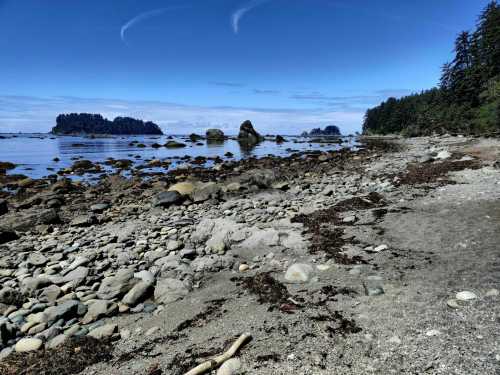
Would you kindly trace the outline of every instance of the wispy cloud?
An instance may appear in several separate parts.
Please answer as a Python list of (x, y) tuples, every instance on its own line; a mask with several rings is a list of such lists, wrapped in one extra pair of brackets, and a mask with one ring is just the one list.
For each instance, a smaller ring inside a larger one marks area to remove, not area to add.
[(234, 88), (241, 87), (245, 87), (246, 85), (242, 83), (233, 82), (217, 81), (213, 81), (208, 83), (215, 86), (226, 87)]
[(127, 31), (132, 27), (151, 18), (159, 16), (168, 11), (178, 9), (185, 8), (185, 6), (174, 6), (170, 7), (166, 7), (152, 10), (144, 12), (136, 16), (127, 22), (121, 27), (120, 34), (121, 40), (125, 43), (127, 43), (125, 36)]
[(253, 93), (259, 95), (276, 95), (280, 94), (280, 92), (279, 90), (265, 89), (253, 89)]
[(290, 96), (290, 99), (315, 103), (330, 107), (345, 108), (365, 107), (377, 104), (385, 100), (390, 97), (400, 97), (408, 95), (412, 93), (412, 90), (406, 89), (381, 89), (367, 94), (346, 96), (330, 96), (317, 91), (302, 93), (295, 93)]
[(231, 19), (232, 27), (235, 34), (238, 34), (239, 30), (239, 25), (242, 18), (249, 12), (253, 9), (271, 0), (251, 0), (251, 1), (247, 3), (243, 6), (239, 8), (232, 14)]
[(159, 124), (165, 132), (174, 134), (196, 132), (203, 133), (207, 128), (214, 127), (220, 128), (228, 134), (236, 134), (242, 121), (250, 119), (262, 133), (268, 133), (297, 134), (315, 127), (322, 127), (332, 123), (338, 124), (344, 133), (351, 133), (360, 129), (364, 113), (362, 109), (342, 110), (330, 108), (302, 109), (280, 108), (265, 108), (185, 105), (165, 102), (100, 99), (68, 97), (52, 97), (48, 98), (13, 96), (0, 96), (0, 132), (48, 132), (55, 124), (55, 119), (59, 113), (79, 112), (100, 113), (107, 118), (113, 118), (119, 116), (129, 116), (153, 121)]

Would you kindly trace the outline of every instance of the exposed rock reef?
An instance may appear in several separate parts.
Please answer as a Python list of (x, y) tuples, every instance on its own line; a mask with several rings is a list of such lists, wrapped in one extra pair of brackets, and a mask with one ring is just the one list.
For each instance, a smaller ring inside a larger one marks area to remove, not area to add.
[[(28, 374), (43, 373), (56, 362), (66, 363), (69, 370), (76, 359), (84, 374), (183, 374), (203, 361), (223, 352), (242, 332), (250, 332), (253, 338), (239, 355), (219, 369), (219, 373), (285, 374), (448, 373), (495, 373), (500, 357), (495, 317), (500, 314), (498, 283), (494, 276), (499, 265), (497, 253), (500, 170), (494, 167), (499, 155), (499, 141), (444, 137), (390, 142), (366, 141), (359, 150), (307, 152), (284, 158), (271, 157), (216, 163), (213, 168), (188, 168), (142, 178), (110, 175), (94, 186), (65, 179), (33, 181), (4, 198), (5, 213), (0, 216), (0, 314), (0, 373), (10, 375), (29, 369)], [(94, 167), (81, 162), (80, 168)], [(58, 373), (71, 373), (63, 368)]]
[(159, 126), (152, 122), (146, 122), (127, 117), (118, 117), (111, 121), (98, 114), (88, 114), (84, 113), (78, 114), (74, 113), (72, 114), (62, 114), (57, 117), (56, 122), (56, 126), (51, 130), (52, 134), (63, 135), (79, 135), (83, 134), (106, 135), (162, 135), (163, 133)]

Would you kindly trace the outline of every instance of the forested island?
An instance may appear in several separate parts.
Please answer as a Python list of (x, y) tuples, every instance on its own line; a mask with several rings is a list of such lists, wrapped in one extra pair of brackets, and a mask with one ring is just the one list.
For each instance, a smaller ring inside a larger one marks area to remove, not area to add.
[(303, 136), (339, 136), (341, 135), (340, 130), (337, 126), (333, 125), (329, 125), (331, 126), (326, 126), (324, 129), (318, 128), (313, 129), (309, 132), (305, 132), (301, 135)]
[(50, 133), (60, 135), (88, 134), (109, 135), (163, 135), (161, 128), (156, 124), (150, 121), (146, 122), (128, 117), (118, 117), (111, 121), (98, 114), (90, 114), (84, 113), (78, 114), (75, 113), (71, 114), (62, 114), (57, 117), (55, 126)]
[(398, 133), (409, 136), (449, 133), (476, 134), (498, 133), (500, 129), (500, 5), (493, 0), (485, 9), (480, 16), (475, 30), (471, 32), (465, 31), (459, 34), (455, 43), (455, 56), (453, 60), (443, 65), (439, 87), (398, 99), (390, 98), (378, 106), (367, 111), (363, 127), (363, 134), (381, 134)]

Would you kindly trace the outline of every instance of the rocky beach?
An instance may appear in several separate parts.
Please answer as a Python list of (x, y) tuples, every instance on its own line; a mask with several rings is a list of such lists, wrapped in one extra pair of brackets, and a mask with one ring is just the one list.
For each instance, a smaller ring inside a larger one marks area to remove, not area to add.
[(496, 374), (500, 361), (497, 327), (500, 314), (498, 274), (500, 263), (497, 246), (500, 215), (499, 142), (495, 139), (442, 136), (418, 138), (363, 138), (359, 149), (294, 153), (288, 157), (269, 157), (217, 163), (214, 167), (181, 169), (142, 178), (110, 174), (95, 185), (63, 178), (32, 180), (18, 187), (16, 195), (4, 192), (0, 205), (0, 357), (0, 374), (181, 374), (222, 353), (244, 332), (250, 336), (231, 360), (226, 361), (214, 374)]

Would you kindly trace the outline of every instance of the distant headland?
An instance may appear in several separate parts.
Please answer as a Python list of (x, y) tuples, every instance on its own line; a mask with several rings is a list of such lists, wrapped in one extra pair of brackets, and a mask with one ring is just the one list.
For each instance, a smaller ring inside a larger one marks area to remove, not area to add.
[(126, 117), (118, 117), (111, 121), (98, 114), (93, 114), (81, 113), (79, 114), (74, 113), (70, 114), (62, 114), (57, 117), (55, 126), (50, 133), (60, 135), (90, 134), (107, 135), (163, 135), (161, 128), (156, 124), (150, 121), (146, 122), (132, 118)]

